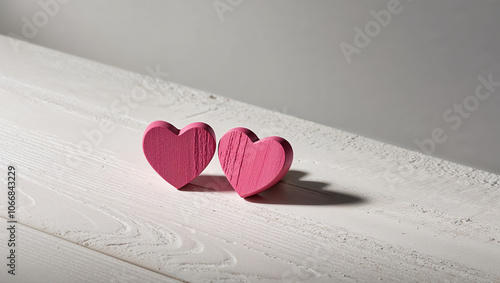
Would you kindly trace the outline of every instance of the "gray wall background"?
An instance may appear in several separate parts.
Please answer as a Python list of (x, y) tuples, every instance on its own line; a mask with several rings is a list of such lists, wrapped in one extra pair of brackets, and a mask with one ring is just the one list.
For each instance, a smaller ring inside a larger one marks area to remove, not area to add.
[[(158, 66), (169, 74), (168, 80), (310, 120), (421, 152), (415, 141), (432, 138), (434, 129), (441, 128), (435, 134), (436, 147), (429, 154), (492, 172), (500, 173), (500, 86), (485, 101), (473, 97), (481, 76), (500, 83), (500, 1), (451, 1), (401, 0), (399, 6), (392, 0), (361, 1), (357, 0), (324, 1), (298, 0), (253, 1), (249, 0), (172, 0), (168, 1), (98, 0), (50, 0), (32, 1), (0, 0), (0, 33), (15, 35), (28, 41), (87, 58), (146, 74), (145, 66)], [(374, 24), (375, 18), (371, 11), (387, 10), (392, 7), (391, 19), (382, 24)], [(355, 47), (356, 26), (363, 30), (368, 25), (370, 35), (368, 44), (360, 39)], [(348, 61), (340, 46), (343, 42), (357, 48)], [(26, 27), (27, 21), (34, 25), (36, 32)], [(488, 89), (483, 87), (479, 93), (487, 93)]]

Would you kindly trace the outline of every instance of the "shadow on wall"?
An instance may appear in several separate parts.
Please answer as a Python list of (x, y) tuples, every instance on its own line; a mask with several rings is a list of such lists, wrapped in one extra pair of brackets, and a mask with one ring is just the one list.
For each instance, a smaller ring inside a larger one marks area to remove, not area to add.
[[(325, 190), (324, 188), (330, 185), (329, 183), (313, 181), (308, 181), (300, 180), (308, 174), (302, 171), (294, 170), (290, 170), (286, 175), (284, 179), (274, 186), (263, 192), (251, 197), (245, 198), (246, 201), (254, 203), (269, 204), (296, 205), (345, 205), (365, 203), (367, 200), (355, 195)], [(200, 175), (187, 186), (180, 190), (184, 191), (211, 192), (217, 191), (227, 193), (235, 192), (228, 181), (225, 176), (219, 175)]]

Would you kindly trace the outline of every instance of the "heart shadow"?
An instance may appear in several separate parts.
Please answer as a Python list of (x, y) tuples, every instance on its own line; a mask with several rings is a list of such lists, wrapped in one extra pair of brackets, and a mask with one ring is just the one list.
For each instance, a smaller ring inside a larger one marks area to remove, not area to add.
[(179, 190), (184, 191), (202, 192), (206, 191), (229, 192), (235, 192), (231, 185), (227, 179), (224, 175), (217, 175), (203, 174), (198, 176), (187, 185)]
[(269, 189), (257, 195), (245, 198), (247, 201), (255, 203), (289, 205), (345, 205), (358, 204), (368, 202), (365, 198), (351, 194), (338, 192), (331, 189), (324, 189), (327, 187), (332, 187), (332, 184), (324, 182), (300, 180), (309, 174), (307, 172), (296, 170), (291, 170), (286, 175), (284, 179)]
[[(281, 181), (269, 189), (254, 196), (245, 198), (246, 201), (254, 203), (269, 204), (292, 205), (347, 205), (364, 203), (368, 200), (356, 195), (338, 192), (330, 189), (325, 190), (325, 187), (331, 187), (331, 184), (324, 182), (300, 180), (309, 174), (303, 171), (294, 170), (290, 170)], [(181, 189), (182, 191), (215, 192), (213, 191), (228, 193), (232, 192), (236, 193), (225, 176), (217, 175), (201, 175), (196, 178), (188, 185)]]

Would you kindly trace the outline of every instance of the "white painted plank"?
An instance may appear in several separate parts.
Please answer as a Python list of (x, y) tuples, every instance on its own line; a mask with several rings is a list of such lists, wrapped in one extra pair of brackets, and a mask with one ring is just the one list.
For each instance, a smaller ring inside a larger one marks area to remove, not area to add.
[[(383, 279), (393, 281), (500, 281), (500, 211), (499, 176), (423, 155), (316, 124), (170, 83), (152, 80), (135, 74), (28, 44), (17, 55), (12, 51), (6, 38), (0, 38), (0, 110), (0, 167), (15, 163), (19, 173), (19, 185), (24, 193), (20, 199), (19, 220), (22, 224), (110, 256), (171, 277), (191, 281), (214, 279), (223, 280), (258, 281), (305, 280), (314, 281)], [(195, 121), (203, 121), (213, 126), (218, 138), (232, 127), (243, 126), (254, 130), (258, 136), (281, 135), (294, 146), (295, 159), (290, 172), (276, 187), (248, 200), (240, 199), (224, 178), (216, 157), (204, 173), (185, 189), (177, 191), (154, 173), (141, 152), (142, 134), (148, 123), (159, 118), (181, 127)], [(116, 127), (86, 154), (78, 153), (76, 145), (83, 141), (92, 141), (83, 132), (97, 132), (99, 122), (107, 119)], [(124, 102), (141, 88), (145, 95), (145, 100)], [(0, 196), (0, 214), (6, 214), (4, 196)], [(401, 165), (408, 169), (399, 174)]]
[[(19, 240), (16, 249), (16, 267), (13, 275), (7, 273), (6, 266), (2, 265), (0, 277), (0, 282), (48, 282), (133, 282), (183, 282), (174, 278), (170, 278), (153, 271), (147, 270), (134, 265), (75, 244), (33, 229), (17, 223), (16, 232)], [(5, 255), (5, 247), (2, 247), (2, 256)], [(7, 221), (2, 218), (2, 222)]]

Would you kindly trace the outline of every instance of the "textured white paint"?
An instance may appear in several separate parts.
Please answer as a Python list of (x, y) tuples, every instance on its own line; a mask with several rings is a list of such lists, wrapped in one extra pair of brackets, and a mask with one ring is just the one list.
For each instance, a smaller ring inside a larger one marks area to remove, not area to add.
[[(10, 34), (47, 47), (136, 72), (148, 74), (146, 65), (160, 65), (165, 79), (266, 108), (278, 110), (295, 116), (399, 146), (469, 166), (500, 174), (500, 131), (496, 131), (500, 116), (500, 87), (472, 113), (445, 112), (461, 104), (472, 95), (479, 81), (478, 76), (486, 77), (491, 73), (493, 81), (500, 81), (500, 2), (493, 0), (474, 1), (360, 0), (315, 1), (293, 0), (256, 1), (236, 0), (151, 0), (147, 2), (134, 0), (73, 0), (61, 5), (48, 24), (31, 31), (26, 28), (36, 15), (43, 13), (41, 6), (54, 2), (0, 0), (0, 34)], [(435, 128), (442, 128), (447, 139), (433, 150), (423, 151), (415, 141), (430, 138)], [(388, 5), (397, 7), (388, 24), (377, 32), (374, 14), (387, 12)], [(349, 64), (341, 49), (340, 44), (359, 46), (359, 54), (353, 53)], [(221, 15), (214, 9), (214, 4), (235, 6)], [(373, 30), (367, 43), (356, 27), (364, 31), (367, 26)]]
[[(57, 274), (32, 274), (41, 257), (32, 257), (27, 254), (40, 254), (48, 246), (65, 245), (54, 256), (59, 260), (52, 264), (61, 269), (61, 281), (72, 268), (89, 272), (72, 272), (76, 281), (137, 281), (135, 276), (144, 277), (145, 281), (171, 280), (276, 281), (308, 280), (313, 282), (386, 280), (391, 281), (500, 281), (500, 181), (497, 175), (430, 157), (327, 127), (163, 81), (154, 82), (145, 99), (125, 113), (111, 114), (111, 105), (123, 95), (129, 96), (133, 87), (144, 86), (146, 77), (25, 43), (19, 53), (14, 53), (5, 37), (0, 38), (0, 169), (14, 163), (19, 174), (20, 202), (18, 217), (24, 231), (18, 235), (24, 253), (19, 255), (24, 262), (17, 270), (25, 276), (51, 281)], [(275, 135), (283, 136), (293, 145), (295, 157), (290, 173), (277, 186), (251, 199), (243, 200), (229, 186), (215, 157), (204, 173), (185, 189), (178, 191), (166, 183), (148, 164), (141, 151), (142, 134), (149, 122), (160, 119), (168, 121), (180, 128), (196, 120), (210, 123), (219, 139), (226, 130), (239, 126), (250, 128), (260, 137)], [(75, 155), (82, 160), (76, 167), (67, 166), (66, 161), (81, 140), (87, 140), (82, 132), (97, 129), (101, 120), (110, 120), (115, 127), (89, 155)], [(5, 194), (0, 194), (0, 217), (6, 218)], [(400, 166), (408, 166), (410, 173), (400, 177)], [(8, 279), (4, 265), (0, 271), (0, 280)], [(95, 273), (96, 264), (109, 272)], [(8, 253), (2, 243), (0, 257)], [(3, 240), (6, 236), (5, 229), (0, 229)], [(32, 243), (39, 238), (40, 246)]]

